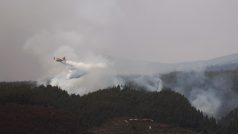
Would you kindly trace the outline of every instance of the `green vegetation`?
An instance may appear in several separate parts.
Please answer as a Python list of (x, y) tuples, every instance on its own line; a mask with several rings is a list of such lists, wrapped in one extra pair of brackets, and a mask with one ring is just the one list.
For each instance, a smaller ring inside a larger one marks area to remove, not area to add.
[(154, 92), (140, 91), (134, 90), (129, 87), (125, 87), (122, 91), (119, 87), (116, 87), (92, 93), (82, 97), (80, 102), (82, 107), (81, 115), (87, 115), (82, 117), (83, 122), (92, 121), (94, 122), (89, 122), (88, 126), (101, 124), (103, 120), (100, 119), (109, 119), (115, 117), (127, 117), (146, 118), (150, 118), (156, 121), (180, 127), (191, 128), (198, 131), (203, 131), (203, 130), (211, 132), (215, 129), (215, 120), (207, 118), (203, 114), (192, 107), (186, 98), (179, 94), (167, 89), (160, 92)]
[(219, 122), (220, 122), (219, 126), (220, 124), (219, 130), (219, 134), (237, 134), (238, 132), (238, 108), (235, 109), (229, 113), (226, 117), (222, 118)]
[[(123, 90), (118, 87), (114, 87), (102, 90), (82, 96), (76, 95), (70, 95), (56, 87), (46, 86), (48, 87), (40, 86), (34, 86), (34, 83), (26, 82), (14, 82), (10, 83), (0, 83), (0, 98), (1, 112), (9, 105), (16, 104), (19, 110), (24, 109), (24, 106), (29, 107), (43, 107), (49, 110), (49, 114), (53, 112), (62, 111), (60, 115), (52, 119), (55, 128), (63, 128), (68, 131), (59, 131), (58, 133), (86, 132), (87, 130), (91, 130), (114, 118), (147, 118), (152, 119), (157, 123), (163, 123), (173, 127), (187, 128), (198, 132), (207, 133), (216, 133), (217, 129), (217, 125), (215, 119), (206, 117), (199, 111), (194, 108), (185, 97), (168, 89), (165, 89), (160, 92), (149, 92), (142, 90), (134, 90), (133, 87), (125, 86)], [(60, 117), (71, 125), (61, 125), (64, 123), (57, 125), (55, 120), (61, 120)], [(18, 113), (18, 110), (14, 110), (11, 114)], [(46, 127), (45, 131), (51, 128)], [(36, 122), (38, 120), (32, 120), (32, 122)], [(4, 123), (2, 119), (0, 123)], [(52, 130), (48, 132), (54, 133)], [(32, 115), (32, 112), (28, 113)]]
[(9, 103), (5, 104), (1, 104), (0, 107), (0, 133), (3, 134), (77, 134), (83, 131), (81, 128), (80, 121), (77, 116), (69, 112), (59, 109), (53, 108), (55, 107), (49, 107), (32, 105), (16, 104), (12, 103)]

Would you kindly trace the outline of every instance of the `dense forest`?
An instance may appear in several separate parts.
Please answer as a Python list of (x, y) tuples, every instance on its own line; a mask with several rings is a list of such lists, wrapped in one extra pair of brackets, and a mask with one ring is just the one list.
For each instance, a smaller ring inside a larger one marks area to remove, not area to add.
[(121, 118), (151, 119), (157, 123), (167, 124), (172, 127), (178, 127), (187, 129), (206, 134), (220, 133), (233, 134), (238, 133), (238, 109), (235, 110), (218, 122), (213, 118), (209, 118), (200, 111), (194, 108), (185, 97), (167, 88), (166, 88), (159, 92), (150, 92), (143, 90), (135, 90), (134, 87), (129, 86), (119, 87), (113, 87), (101, 90), (82, 96), (76, 95), (74, 94), (70, 95), (66, 92), (56, 87), (48, 86), (36, 86), (34, 82), (2, 82), (0, 85), (0, 133), (52, 133), (63, 134), (84, 133), (89, 133), (93, 129), (112, 119)]

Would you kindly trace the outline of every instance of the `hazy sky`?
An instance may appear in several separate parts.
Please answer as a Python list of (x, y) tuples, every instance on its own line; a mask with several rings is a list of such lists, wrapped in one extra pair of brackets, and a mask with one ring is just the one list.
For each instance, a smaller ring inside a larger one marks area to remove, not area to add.
[(61, 54), (73, 57), (69, 52), (77, 53), (81, 56), (85, 53), (95, 53), (100, 55), (137, 60), (143, 60), (161, 62), (179, 62), (208, 59), (238, 52), (238, 0), (129, 0), (32, 0), (0, 0), (0, 59), (1, 63), (0, 72), (0, 80), (13, 80), (36, 79), (39, 74), (44, 71), (43, 61), (57, 54)]

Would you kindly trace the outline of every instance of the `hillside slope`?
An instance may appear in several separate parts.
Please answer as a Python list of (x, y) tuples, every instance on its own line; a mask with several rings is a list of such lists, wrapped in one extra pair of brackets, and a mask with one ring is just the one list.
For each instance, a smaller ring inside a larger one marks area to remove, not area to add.
[(159, 123), (153, 122), (154, 121), (150, 119), (146, 119), (128, 118), (114, 118), (101, 125), (101, 126), (91, 130), (89, 131), (93, 134), (200, 134), (197, 132), (195, 132), (191, 130), (177, 127), (173, 127), (166, 124)]
[(34, 105), (26, 105), (10, 103), (6, 103), (8, 104), (1, 104), (0, 107), (0, 133), (3, 134), (77, 134), (81, 132), (81, 128), (78, 117), (73, 114), (69, 112), (51, 107), (40, 106)]
[[(40, 86), (40, 87), (35, 86), (28, 83), (20, 82), (16, 83), (0, 83), (0, 102), (3, 106), (1, 107), (3, 120), (1, 120), (5, 129), (9, 125), (4, 125), (4, 122), (11, 121), (13, 128), (15, 124), (18, 129), (8, 129), (5, 131), (10, 131), (19, 129), (26, 133), (30, 131), (25, 132), (26, 128), (42, 129), (38, 122), (43, 123), (44, 129), (47, 131), (43, 133), (65, 133), (64, 130), (69, 131), (70, 133), (79, 131), (77, 129), (84, 130), (89, 130), (95, 127), (97, 127), (114, 118), (126, 117), (133, 118), (149, 118), (158, 123), (163, 123), (177, 127), (188, 128), (200, 132), (207, 132), (211, 133), (215, 131), (216, 123), (214, 119), (203, 115), (202, 113), (194, 108), (185, 97), (169, 89), (165, 89), (160, 92), (151, 92), (143, 90), (137, 90), (132, 87), (126, 86), (122, 88), (118, 86), (105, 89), (82, 96), (74, 95), (70, 95), (56, 87), (47, 86), (47, 87)], [(19, 127), (19, 123), (20, 122), (25, 122), (21, 125), (25, 125), (25, 127)], [(9, 102), (17, 105), (8, 107)], [(56, 115), (52, 117), (52, 113), (56, 113)], [(59, 128), (59, 132), (54, 129)], [(80, 126), (78, 127), (78, 125), (80, 121)], [(4, 117), (9, 117), (5, 119)]]

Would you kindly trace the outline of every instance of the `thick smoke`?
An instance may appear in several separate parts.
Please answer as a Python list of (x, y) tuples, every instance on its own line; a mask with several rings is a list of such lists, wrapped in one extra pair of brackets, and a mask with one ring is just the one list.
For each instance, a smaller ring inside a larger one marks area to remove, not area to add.
[(120, 77), (125, 81), (125, 84), (130, 86), (135, 87), (135, 88), (144, 90), (145, 89), (149, 91), (161, 91), (163, 87), (163, 85), (159, 75), (131, 75), (129, 76), (124, 76)]
[(82, 95), (87, 93), (112, 86), (118, 85), (122, 85), (123, 84), (117, 76), (110, 64), (105, 62), (105, 59), (104, 61), (100, 61), (93, 63), (82, 62), (66, 61), (66, 63), (62, 63), (65, 67), (65, 69), (61, 72), (53, 77), (53, 78), (49, 79), (48, 83), (53, 86), (58, 86), (63, 89), (69, 92), (69, 93), (73, 93)]
[[(161, 76), (153, 75), (146, 75), (142, 73), (152, 70), (146, 66), (134, 65), (136, 66), (127, 66), (127, 62), (123, 67), (119, 67), (116, 61), (101, 54), (87, 46), (88, 39), (84, 37), (84, 34), (76, 31), (46, 31), (44, 30), (34, 35), (25, 42), (24, 50), (36, 57), (40, 64), (43, 71), (39, 77), (39, 84), (50, 84), (54, 86), (58, 86), (63, 89), (71, 93), (83, 95), (96, 90), (113, 86), (128, 84), (136, 85), (140, 88), (152, 91), (161, 91), (162, 85), (166, 86), (186, 96), (190, 100), (191, 104), (205, 113), (210, 116), (214, 116), (218, 118), (224, 115), (237, 106), (238, 98), (237, 93), (233, 90), (232, 85), (234, 84), (231, 77), (224, 75), (213, 77), (209, 77), (203, 72), (181, 73), (176, 74), (174, 81), (165, 81), (163, 78), (163, 85), (159, 77)], [(67, 64), (61, 64), (53, 61), (53, 56), (66, 56)], [(129, 75), (136, 73), (140, 75), (128, 76), (122, 76), (125, 74)], [(137, 66), (141, 67), (137, 72), (137, 68)], [(136, 71), (132, 73), (129, 70)]]
[[(203, 72), (179, 73), (175, 75), (176, 80), (169, 81), (163, 80), (163, 84), (160, 79), (160, 76), (154, 75), (145, 75), (144, 72), (148, 71), (148, 66), (143, 67), (137, 72), (139, 75), (130, 76), (130, 71), (136, 70), (136, 66), (126, 66), (127, 64), (123, 67), (118, 67), (117, 61), (113, 61), (113, 59), (96, 52), (87, 47), (84, 43), (87, 41), (80, 32), (74, 31), (63, 32), (63, 31), (52, 32), (48, 31), (42, 31), (28, 39), (24, 46), (24, 50), (38, 58), (38, 60), (44, 71), (39, 77), (39, 83), (44, 84), (50, 84), (54, 86), (58, 86), (70, 93), (74, 93), (82, 95), (107, 87), (128, 84), (136, 85), (140, 88), (152, 91), (161, 91), (162, 86), (171, 87), (171, 89), (184, 95), (190, 100), (191, 104), (205, 113), (210, 116), (214, 116), (218, 118), (224, 115), (237, 106), (238, 99), (238, 95), (232, 88), (233, 83), (231, 77), (224, 75), (213, 77), (209, 77)], [(66, 56), (67, 64), (61, 64), (53, 61), (53, 56)], [(125, 73), (129, 76), (123, 76)], [(125, 72), (122, 75), (121, 72)], [(131, 73), (131, 74), (135, 74), (135, 72)]]
[(79, 62), (71, 61), (61, 62), (57, 64), (62, 64), (65, 68), (51, 77), (43, 80), (39, 80), (38, 83), (40, 85), (48, 85), (57, 86), (71, 93), (83, 95), (97, 90), (105, 88), (114, 86), (118, 86), (131, 85), (140, 89), (152, 91), (160, 91), (162, 88), (162, 83), (159, 77), (157, 76), (152, 75), (150, 76), (146, 75), (128, 76), (121, 76), (115, 69), (112, 63), (111, 63), (105, 59), (94, 57), (94, 62), (84, 61), (86, 62)]
[[(129, 78), (122, 77), (121, 72), (125, 71), (129, 74), (131, 73), (125, 70), (131, 70), (125, 65), (122, 69), (117, 67), (116, 61), (111, 58), (107, 58), (104, 56), (90, 49), (84, 44), (86, 40), (82, 36), (79, 32), (64, 32), (60, 31), (56, 32), (43, 31), (28, 39), (24, 46), (24, 50), (37, 57), (42, 66), (44, 71), (39, 78), (39, 84), (49, 84), (54, 86), (58, 86), (63, 89), (71, 93), (79, 94), (81, 95), (98, 90), (99, 89), (120, 85), (125, 85), (128, 81), (139, 84), (144, 86), (142, 87), (151, 91), (161, 91), (162, 85), (160, 79), (153, 76), (144, 76), (142, 75), (137, 77)], [(58, 56), (60, 57), (65, 56), (67, 62), (63, 63), (54, 62), (53, 57)], [(142, 70), (146, 71), (147, 67)]]
[[(161, 73), (161, 71), (155, 72), (157, 65), (151, 67), (146, 64), (137, 64), (130, 61), (126, 63), (121, 62), (130, 66), (125, 66), (114, 61), (107, 57), (108, 55), (134, 59), (141, 59), (155, 61), (161, 60), (166, 61), (182, 61), (185, 59), (205, 59), (205, 57), (214, 57), (221, 54), (217, 52), (227, 53), (234, 52), (238, 49), (235, 49), (237, 40), (236, 36), (231, 39), (230, 33), (233, 32), (236, 25), (235, 17), (225, 15), (230, 14), (236, 15), (226, 8), (218, 11), (216, 6), (227, 5), (222, 3), (211, 1), (210, 6), (206, 6), (207, 1), (199, 2), (177, 2), (173, 1), (143, 2), (133, 2), (114, 0), (89, 0), (69, 1), (57, 0), (36, 2), (29, 0), (9, 2), (2, 0), (0, 6), (0, 13), (2, 18), (1, 27), (2, 52), (1, 54), (3, 66), (1, 72), (1, 78), (12, 80), (18, 75), (17, 79), (22, 80), (23, 75), (36, 74), (25, 78), (32, 79), (39, 77), (39, 84), (50, 84), (54, 86), (58, 86), (70, 93), (74, 93), (82, 95), (105, 87), (128, 84), (132, 84), (153, 91), (160, 91), (162, 87), (162, 83), (159, 76), (155, 75), (145, 75), (145, 72), (152, 73)], [(171, 87), (174, 90), (185, 95), (193, 105), (209, 115), (218, 117), (228, 112), (237, 105), (237, 94), (231, 87), (233, 83), (229, 77), (225, 76), (219, 76), (211, 78), (203, 73), (181, 73), (175, 76), (176, 81), (164, 81), (163, 85)], [(66, 64), (62, 64), (53, 62), (53, 56), (65, 56), (69, 60)], [(214, 49), (214, 45), (207, 44), (219, 44), (216, 53), (211, 53)], [(23, 58), (26, 61), (19, 70), (19, 63)], [(19, 49), (23, 46), (24, 57), (19, 53)], [(141, 74), (134, 76), (122, 76), (121, 72), (128, 75), (133, 74)], [(191, 49), (191, 51), (185, 52), (181, 48)], [(205, 50), (211, 50), (206, 54), (200, 54)], [(198, 12), (189, 12), (195, 9), (205, 9), (207, 10), (195, 10)], [(185, 21), (178, 18), (173, 16), (178, 16), (185, 19)], [(224, 23), (224, 20), (229, 20), (229, 24)], [(236, 12), (236, 8), (228, 7)], [(218, 31), (214, 35), (214, 29), (218, 29)], [(197, 20), (207, 20), (205, 23)], [(4, 47), (8, 48), (6, 53)], [(4, 57), (14, 57), (9, 59)], [(167, 65), (163, 68), (169, 68)], [(13, 62), (9, 65), (10, 60)], [(210, 38), (206, 37), (210, 34)]]
[(225, 115), (230, 111), (236, 107), (238, 106), (237, 101), (238, 103), (238, 94), (234, 87), (233, 78), (232, 74), (230, 74), (219, 72), (209, 72), (211, 73), (207, 72), (201, 71), (203, 72), (183, 72), (171, 73), (165, 77), (165, 76), (162, 78), (164, 82), (163, 84), (167, 87), (169, 87), (173, 90), (182, 94), (186, 96), (189, 100), (193, 106), (207, 114), (207, 115), (219, 118)]

